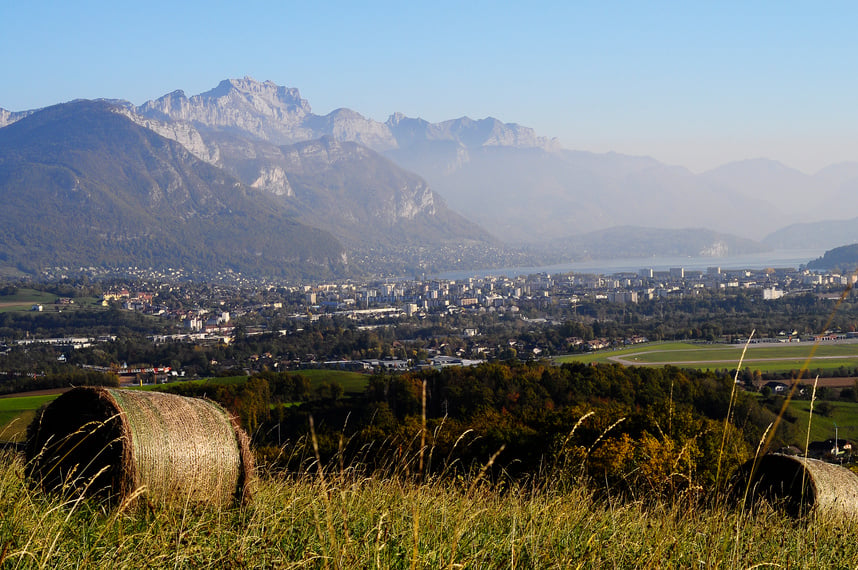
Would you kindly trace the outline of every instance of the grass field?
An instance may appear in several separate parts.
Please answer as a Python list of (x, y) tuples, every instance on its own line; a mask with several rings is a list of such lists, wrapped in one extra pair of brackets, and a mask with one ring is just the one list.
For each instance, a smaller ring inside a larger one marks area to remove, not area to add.
[[(858, 403), (841, 401), (830, 402), (831, 410), (827, 416), (820, 413), (820, 400), (814, 403), (815, 408), (811, 423), (810, 440), (815, 441), (827, 440), (835, 437), (835, 424), (838, 437), (842, 439), (858, 440)], [(798, 418), (797, 425), (799, 433), (806, 434), (809, 415), (810, 401), (806, 400), (795, 400), (790, 403), (790, 409)], [(803, 441), (800, 447), (804, 448)]]
[[(299, 374), (310, 380), (312, 390), (316, 388), (324, 382), (339, 383), (344, 389), (345, 393), (362, 393), (368, 384), (370, 375), (349, 371), (318, 369), (304, 369), (288, 372), (292, 374)], [(241, 384), (247, 380), (247, 376), (234, 376), (232, 377), (217, 377), (186, 381), (192, 384), (199, 385), (222, 385)], [(148, 385), (136, 389), (157, 390), (159, 386)]]
[(309, 379), (313, 388), (315, 388), (323, 382), (338, 382), (344, 389), (345, 393), (362, 393), (368, 384), (370, 375), (349, 371), (318, 369), (305, 369), (294, 371)]
[(20, 289), (13, 295), (8, 295), (0, 296), (0, 312), (30, 310), (34, 304), (51, 305), (56, 302), (57, 296), (46, 292), (29, 289)]
[[(26, 433), (26, 427), (34, 417), (34, 412), (43, 404), (51, 401), (56, 398), (58, 394), (52, 395), (24, 396), (0, 398), (0, 442), (17, 441), (22, 441)], [(313, 390), (324, 382), (337, 382), (342, 385), (346, 394), (354, 394), (363, 392), (369, 380), (369, 375), (346, 371), (313, 369), (295, 372), (309, 378)], [(239, 384), (247, 380), (246, 376), (218, 377), (187, 381), (190, 383), (200, 385), (220, 385)], [(158, 390), (165, 385), (146, 385), (142, 386), (128, 386), (125, 388), (140, 390)]]
[(57, 295), (41, 291), (30, 289), (20, 289), (13, 295), (6, 295), (0, 296), (0, 313), (5, 312), (12, 312), (31, 311), (33, 305), (39, 304), (43, 306), (43, 310), (51, 312), (60, 310), (65, 311), (97, 308), (101, 307), (100, 300), (94, 297), (89, 297), (75, 298), (73, 304), (67, 305), (56, 305)]
[(0, 441), (22, 441), (26, 433), (26, 428), (34, 416), (34, 412), (42, 405), (55, 399), (59, 394), (49, 395), (27, 396), (4, 398), (0, 398)]
[[(652, 343), (610, 351), (601, 351), (589, 354), (563, 356), (557, 358), (557, 362), (617, 362), (628, 365), (663, 365), (667, 364), (704, 369), (733, 369), (737, 366), (743, 349), (743, 345), (724, 345), (720, 344), (706, 345), (687, 343)], [(743, 366), (766, 372), (788, 371), (801, 369), (812, 354), (809, 366), (812, 370), (833, 370), (843, 367), (858, 367), (858, 343), (821, 344), (815, 348), (811, 343), (801, 344), (767, 345), (750, 345), (745, 356)]]

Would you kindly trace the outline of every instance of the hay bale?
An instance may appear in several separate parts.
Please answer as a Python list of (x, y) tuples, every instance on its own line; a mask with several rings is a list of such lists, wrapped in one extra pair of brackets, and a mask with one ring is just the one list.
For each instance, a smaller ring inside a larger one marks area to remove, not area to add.
[(253, 471), (253, 462), (246, 434), (223, 408), (210, 401), (163, 393), (101, 388), (75, 388), (56, 399), (28, 427), (27, 453), (29, 474), (46, 489), (63, 489), (100, 497), (118, 503), (138, 493), (152, 503), (207, 503), (224, 506), (247, 500)]
[(754, 468), (754, 460), (746, 462), (740, 470), (740, 482), (738, 491), (744, 492), (745, 488), (749, 489), (749, 500), (753, 501), (762, 498), (793, 516), (810, 514), (858, 519), (858, 476), (844, 467), (815, 459), (779, 454), (770, 454), (758, 458)]

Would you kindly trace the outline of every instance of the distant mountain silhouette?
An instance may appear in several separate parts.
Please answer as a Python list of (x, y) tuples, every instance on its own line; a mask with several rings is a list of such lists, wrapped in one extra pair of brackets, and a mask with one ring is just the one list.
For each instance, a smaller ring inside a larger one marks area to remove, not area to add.
[(825, 252), (823, 256), (811, 261), (807, 265), (807, 269), (828, 270), (839, 270), (848, 274), (854, 274), (858, 268), (858, 243), (838, 247)]
[[(0, 229), (8, 248), (0, 254), (21, 263), (54, 260), (66, 219), (58, 212), (71, 212), (84, 222), (78, 231), (116, 243), (93, 256), (105, 262), (129, 258), (153, 259), (153, 251), (167, 251), (207, 267), (206, 251), (236, 267), (268, 267), (270, 262), (289, 274), (339, 274), (350, 251), (383, 257), (390, 263), (407, 250), (411, 266), (423, 266), (419, 256), (450, 246), (498, 247), (499, 242), (555, 252), (549, 255), (626, 256), (632, 240), (636, 250), (667, 256), (676, 246), (667, 235), (684, 235), (689, 248), (734, 253), (762, 247), (789, 248), (828, 247), (851, 242), (850, 221), (858, 215), (858, 163), (841, 163), (808, 175), (766, 158), (739, 161), (699, 174), (646, 157), (572, 151), (526, 127), (492, 118), (461, 118), (435, 123), (394, 113), (382, 124), (345, 107), (317, 116), (297, 89), (246, 78), (225, 80), (210, 91), (189, 97), (179, 90), (139, 106), (123, 101), (75, 102), (72, 116), (60, 117), (64, 105), (38, 111), (0, 112), (4, 154), (0, 159), (0, 190), (10, 195), (10, 226)], [(125, 117), (146, 132), (112, 127), (80, 111), (85, 108), (111, 112), (111, 119)], [(47, 204), (38, 213), (18, 193), (23, 189)], [(76, 251), (69, 259), (87, 259), (76, 238), (66, 246)], [(249, 223), (228, 219), (235, 211), (246, 212)], [(660, 234), (638, 228), (658, 228), (681, 233)], [(149, 136), (157, 134), (182, 146), (169, 145)], [(220, 243), (226, 233), (235, 238), (230, 246)], [(205, 231), (191, 222), (210, 219)], [(765, 246), (750, 242), (765, 237)], [(43, 138), (52, 131), (64, 135)]]

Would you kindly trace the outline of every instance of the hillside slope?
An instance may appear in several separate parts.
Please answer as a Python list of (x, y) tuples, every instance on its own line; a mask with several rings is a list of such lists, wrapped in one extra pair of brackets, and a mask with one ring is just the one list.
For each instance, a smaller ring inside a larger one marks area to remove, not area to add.
[(198, 160), (186, 148), (128, 120), (106, 102), (80, 101), (46, 108), (0, 130), (0, 220), (1, 262), (33, 270), (46, 265), (139, 265), (157, 267), (179, 266), (202, 271), (262, 271), (292, 277), (336, 275), (344, 270), (343, 248), (331, 234), (289, 220), (284, 209), (266, 194), (249, 187), (215, 167)]

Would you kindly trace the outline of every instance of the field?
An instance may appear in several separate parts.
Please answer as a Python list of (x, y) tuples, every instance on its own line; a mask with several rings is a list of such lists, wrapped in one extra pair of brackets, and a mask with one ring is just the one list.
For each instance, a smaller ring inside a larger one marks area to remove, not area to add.
[[(557, 362), (614, 362), (630, 366), (652, 366), (673, 365), (708, 370), (737, 368), (744, 345), (673, 343), (650, 343), (616, 350), (558, 357)], [(831, 371), (844, 367), (858, 367), (858, 343), (846, 341), (822, 343), (815, 347), (811, 343), (793, 344), (753, 344), (749, 346), (742, 366), (765, 372), (780, 372), (801, 369), (806, 363), (811, 370)]]
[[(821, 407), (821, 402), (817, 400), (814, 405), (814, 412), (811, 423), (810, 441), (822, 441), (834, 438), (836, 432), (839, 439), (858, 440), (858, 402), (832, 401), (829, 406)], [(790, 411), (799, 419), (796, 423), (798, 433), (806, 434), (809, 414), (810, 400), (795, 400), (790, 403)], [(828, 407), (829, 411), (824, 415), (820, 411)]]
[(42, 405), (56, 398), (57, 394), (51, 395), (40, 395), (0, 398), (0, 441), (22, 441), (26, 433), (26, 428), (34, 416), (34, 412)]
[(0, 312), (30, 310), (34, 304), (48, 305), (53, 305), (57, 299), (57, 296), (50, 293), (28, 289), (21, 289), (13, 295), (8, 295), (0, 296)]
[(346, 393), (362, 393), (368, 384), (369, 379), (369, 375), (361, 373), (349, 371), (318, 369), (306, 369), (296, 371), (296, 372), (309, 379), (313, 389), (319, 386), (322, 382), (336, 382), (340, 384)]
[(69, 305), (55, 305), (58, 296), (47, 292), (24, 288), (19, 290), (13, 295), (6, 295), (0, 296), (0, 313), (14, 311), (16, 312), (32, 310), (32, 306), (37, 304), (42, 305), (44, 311), (77, 310), (84, 307), (91, 308), (98, 305), (98, 301), (95, 297), (79, 298), (74, 299), (74, 303)]
[[(310, 381), (311, 389), (317, 389), (323, 382), (334, 383), (339, 383), (347, 394), (362, 393), (369, 381), (369, 375), (348, 371), (320, 369), (304, 369), (290, 372), (290, 374), (300, 374)], [(190, 384), (197, 385), (219, 385), (240, 384), (247, 380), (247, 376), (234, 376), (232, 377), (217, 377), (186, 381)], [(137, 389), (158, 389), (160, 386), (148, 385)]]
[[(58, 396), (58, 394), (41, 394), (35, 395), (0, 397), (0, 442), (17, 441), (23, 440), (26, 432), (26, 427), (34, 417), (34, 412), (43, 404), (49, 402)], [(342, 385), (346, 394), (361, 393), (368, 384), (369, 375), (346, 371), (313, 369), (315, 370), (302, 370), (297, 372), (309, 379), (313, 390), (325, 382), (336, 382)], [(191, 380), (187, 382), (198, 385), (215, 385), (243, 383), (247, 376), (237, 376)], [(157, 390), (164, 385), (145, 385), (141, 386), (123, 386), (130, 389)]]
[[(377, 472), (368, 473), (359, 466), (336, 466), (322, 473), (307, 439), (283, 447), (283, 453), (305, 459), (301, 466), (287, 473), (263, 471), (257, 483), (253, 500), (241, 508), (220, 509), (192, 504), (169, 506), (145, 503), (136, 508), (116, 508), (93, 499), (78, 500), (46, 494), (28, 481), (22, 456), (0, 449), (0, 568), (87, 567), (136, 568), (142, 567), (433, 568), (853, 568), (858, 564), (858, 543), (853, 539), (854, 523), (825, 519), (792, 519), (766, 505), (745, 509), (735, 497), (701, 492), (704, 487), (691, 484), (687, 490), (659, 498), (645, 489), (624, 497), (602, 484), (586, 481), (581, 466), (550, 469), (524, 484), (508, 480), (501, 474), (490, 477), (478, 468), (454, 478), (420, 478), (414, 450), (403, 453)], [(827, 418), (814, 414), (812, 435), (824, 439), (833, 422), (845, 426), (858, 416), (858, 404), (835, 402)], [(307, 375), (313, 383), (349, 378), (358, 385), (369, 377), (359, 374), (316, 370)], [(39, 405), (36, 398), (0, 398), (0, 409)], [(237, 383), (245, 377), (196, 380), (201, 384)], [(792, 410), (806, 426), (804, 401), (792, 403)]]

